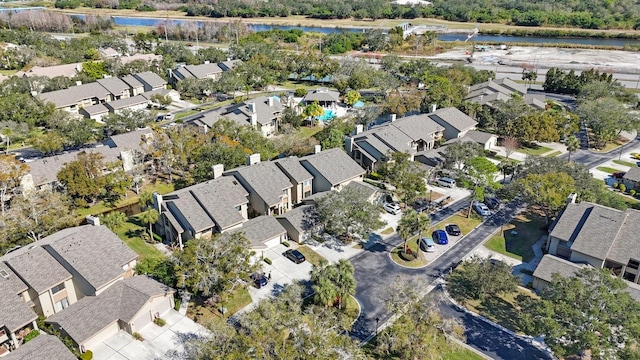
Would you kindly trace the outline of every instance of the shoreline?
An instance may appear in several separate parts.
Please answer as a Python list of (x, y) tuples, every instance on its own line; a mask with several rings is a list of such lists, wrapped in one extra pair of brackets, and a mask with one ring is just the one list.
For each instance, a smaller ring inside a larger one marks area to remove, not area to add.
[[(115, 17), (132, 17), (158, 19), (170, 19), (200, 21), (225, 22), (229, 23), (240, 22), (245, 24), (279, 26), (310, 27), (346, 29), (363, 29), (382, 28), (387, 29), (409, 21), (412, 25), (421, 26), (419, 25), (438, 27), (444, 26), (444, 33), (470, 33), (476, 28), (489, 34), (499, 31), (503, 32), (520, 31), (564, 31), (577, 33), (581, 32), (590, 33), (598, 38), (597, 34), (609, 34), (607, 37), (616, 38), (610, 34), (619, 34), (636, 36), (640, 37), (640, 30), (616, 29), (608, 29), (596, 30), (576, 28), (548, 27), (532, 27), (498, 24), (478, 24), (455, 22), (433, 18), (401, 19), (359, 20), (351, 19), (318, 19), (297, 15), (286, 17), (270, 17), (240, 18), (230, 17), (216, 18), (201, 16), (187, 16), (183, 11), (166, 11), (140, 12), (133, 10), (122, 10), (87, 8), (63, 9), (49, 8), (49, 10), (71, 15), (91, 15)], [(569, 38), (578, 36), (565, 36)]]

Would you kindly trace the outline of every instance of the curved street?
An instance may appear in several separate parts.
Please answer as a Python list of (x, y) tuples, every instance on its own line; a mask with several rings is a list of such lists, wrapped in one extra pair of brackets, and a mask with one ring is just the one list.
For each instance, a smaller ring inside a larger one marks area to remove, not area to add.
[[(377, 317), (381, 326), (392, 316), (385, 308), (384, 302), (388, 295), (389, 285), (398, 279), (423, 279), (429, 284), (450, 270), (451, 266), (461, 260), (490, 235), (509, 222), (514, 215), (522, 208), (519, 202), (512, 202), (507, 204), (490, 218), (457, 243), (448, 251), (424, 268), (420, 269), (407, 269), (393, 263), (388, 255), (390, 250), (402, 242), (399, 236), (395, 234), (376, 244), (367, 250), (351, 259), (355, 269), (355, 277), (357, 281), (356, 297), (361, 305), (362, 312), (353, 327), (351, 336), (363, 342), (375, 333)], [(494, 359), (551, 359), (548, 355), (531, 344), (525, 339), (509, 333), (468, 314), (457, 310), (449, 301), (440, 302), (439, 308), (444, 316), (457, 318), (464, 324), (467, 343), (479, 351)], [(432, 223), (436, 224), (470, 205), (468, 200), (462, 200), (432, 215)]]

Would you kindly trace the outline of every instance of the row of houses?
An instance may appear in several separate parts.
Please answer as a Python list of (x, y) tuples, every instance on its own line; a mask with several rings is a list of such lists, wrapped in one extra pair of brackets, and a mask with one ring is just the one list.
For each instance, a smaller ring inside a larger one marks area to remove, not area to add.
[(231, 71), (243, 61), (239, 60), (234, 60), (228, 59), (227, 61), (216, 63), (212, 63), (206, 60), (203, 64), (195, 65), (182, 65), (173, 70), (169, 70), (169, 78), (174, 88), (179, 82), (189, 78), (193, 78), (199, 80), (210, 79), (215, 80), (219, 79), (223, 72), (227, 72)]
[[(372, 171), (386, 161), (390, 153), (397, 152), (406, 153), (412, 161), (416, 161), (429, 166), (436, 166), (444, 160), (443, 154), (446, 146), (454, 142), (463, 141), (470, 141), (478, 144), (485, 149), (490, 149), (496, 145), (497, 137), (491, 134), (475, 130), (477, 122), (456, 108), (434, 109), (429, 113), (412, 115), (397, 119), (395, 114), (391, 114), (388, 122), (373, 127), (365, 132), (362, 125), (357, 125), (355, 133), (345, 139), (345, 148), (348, 154), (365, 169)], [(446, 140), (442, 146), (436, 148), (437, 144)]]
[(515, 82), (507, 77), (500, 79), (495, 79), (482, 83), (471, 86), (464, 100), (493, 108), (494, 108), (497, 102), (502, 101), (506, 102), (514, 96), (520, 96), (525, 103), (538, 110), (546, 110), (545, 98), (545, 94), (529, 94), (525, 85)]
[(179, 93), (167, 91), (167, 81), (152, 72), (144, 72), (122, 77), (124, 78), (106, 77), (93, 83), (81, 84), (65, 89), (43, 93), (36, 95), (40, 100), (54, 104), (56, 108), (75, 113), (79, 113), (85, 116), (99, 121), (104, 114), (109, 112), (113, 113), (126, 109), (132, 110), (146, 108), (154, 94), (177, 96), (179, 99)]
[(132, 334), (152, 322), (154, 318), (174, 307), (174, 290), (145, 276), (133, 276), (138, 256), (111, 231), (96, 220), (93, 224), (65, 229), (43, 239), (34, 244), (20, 248), (0, 257), (0, 354), (11, 352), (10, 358), (23, 359), (76, 359), (73, 355), (57, 338), (42, 334), (24, 345), (24, 337), (33, 330), (38, 330), (37, 318), (41, 316), (64, 336), (70, 337), (82, 352), (89, 350), (122, 329)]
[(350, 183), (360, 183), (362, 188), (369, 186), (360, 182), (365, 171), (341, 149), (333, 149), (322, 151), (317, 145), (315, 153), (301, 158), (295, 157), (284, 158), (271, 161), (261, 161), (259, 154), (248, 155), (246, 166), (225, 171), (222, 165), (215, 165), (212, 169), (212, 180), (163, 195), (154, 194), (154, 204), (161, 216), (156, 226), (157, 230), (165, 239), (182, 247), (186, 241), (193, 238), (208, 237), (216, 233), (223, 233), (233, 231), (243, 231), (250, 241), (253, 249), (264, 249), (280, 243), (288, 238), (300, 242), (306, 240), (308, 227), (295, 219), (302, 211), (297, 205), (304, 204), (316, 195), (354, 185)]

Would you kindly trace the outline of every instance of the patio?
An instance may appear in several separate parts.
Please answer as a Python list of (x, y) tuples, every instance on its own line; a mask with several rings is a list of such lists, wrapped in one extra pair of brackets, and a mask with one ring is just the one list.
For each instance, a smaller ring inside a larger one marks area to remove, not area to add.
[(202, 326), (194, 322), (190, 319), (174, 310), (170, 310), (160, 316), (166, 321), (166, 325), (161, 327), (151, 323), (138, 331), (144, 340), (140, 341), (136, 340), (129, 333), (122, 331), (106, 339), (99, 345), (92, 349), (94, 360), (144, 360), (167, 359), (173, 354), (180, 354), (184, 349), (183, 345), (185, 341), (202, 336), (207, 335), (207, 330)]

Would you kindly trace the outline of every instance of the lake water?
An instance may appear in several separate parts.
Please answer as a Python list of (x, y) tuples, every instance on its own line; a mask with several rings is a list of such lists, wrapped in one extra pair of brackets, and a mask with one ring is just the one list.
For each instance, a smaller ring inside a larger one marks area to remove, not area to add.
[[(493, 35), (478, 35), (471, 39), (475, 42), (483, 42), (506, 43), (517, 42), (537, 44), (542, 43), (556, 43), (607, 46), (615, 46), (622, 47), (629, 44), (640, 44), (640, 40), (630, 39), (577, 38), (532, 37)], [(266, 31), (278, 28), (283, 30), (298, 29), (308, 32), (317, 32), (327, 34), (346, 31), (349, 32), (362, 32), (366, 30), (365, 28), (337, 28), (321, 27), (299, 26), (284, 26), (261, 24), (247, 24), (249, 29), (255, 31)], [(142, 26), (144, 27), (155, 26), (166, 19), (157, 18), (121, 17), (117, 16), (113, 18), (115, 25), (126, 26)], [(467, 34), (441, 34), (437, 36), (440, 41), (463, 41), (467, 38)], [(176, 19), (170, 20), (170, 22), (177, 25), (195, 21), (200, 25), (203, 21)], [(77, 17), (83, 17), (81, 14)]]

